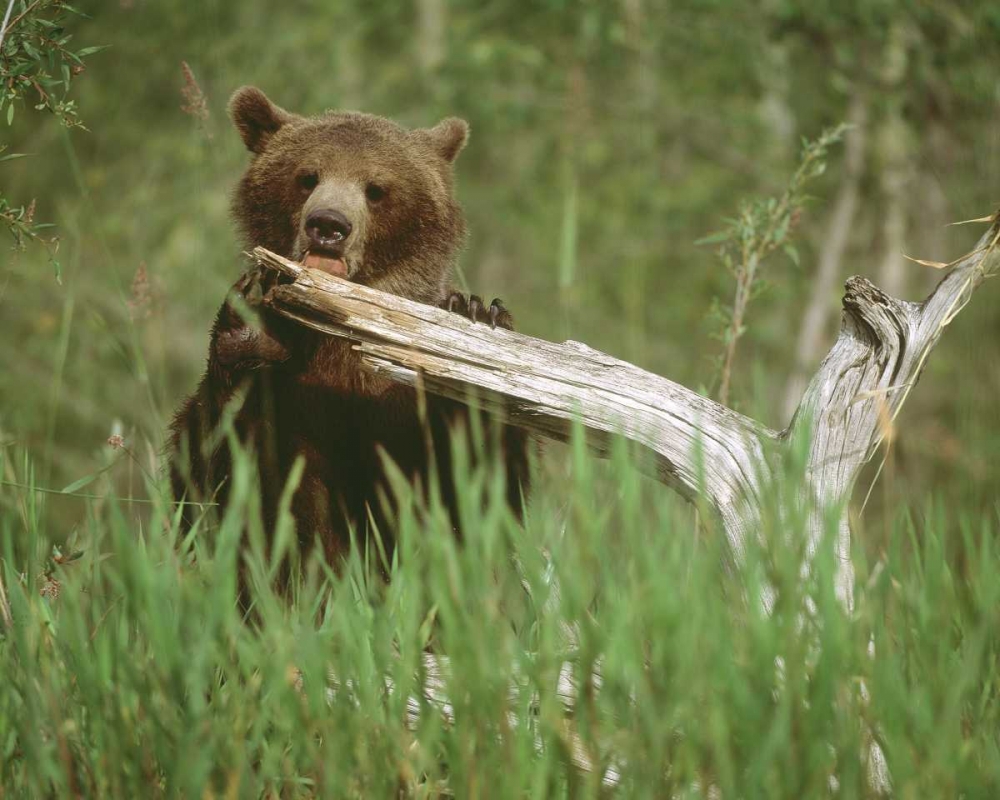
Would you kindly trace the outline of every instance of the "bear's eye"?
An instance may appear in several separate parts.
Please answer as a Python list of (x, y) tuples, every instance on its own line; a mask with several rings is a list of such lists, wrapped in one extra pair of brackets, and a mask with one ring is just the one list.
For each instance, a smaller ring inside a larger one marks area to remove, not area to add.
[(297, 182), (299, 186), (303, 191), (310, 192), (315, 189), (318, 184), (318, 174), (314, 172), (300, 174), (297, 178)]
[(384, 187), (374, 183), (368, 183), (365, 190), (366, 197), (371, 202), (376, 203), (385, 198), (388, 190)]

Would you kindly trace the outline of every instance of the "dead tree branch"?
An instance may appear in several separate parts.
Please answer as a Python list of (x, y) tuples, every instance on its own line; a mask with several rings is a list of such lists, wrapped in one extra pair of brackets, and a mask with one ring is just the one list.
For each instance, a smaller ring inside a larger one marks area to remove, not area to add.
[[(543, 436), (565, 440), (575, 419), (588, 430), (594, 450), (605, 452), (611, 435), (625, 436), (641, 448), (648, 472), (692, 500), (703, 493), (718, 515), (737, 556), (756, 525), (759, 494), (768, 478), (773, 455), (799, 435), (810, 436), (806, 488), (801, 501), (809, 505), (809, 549), (817, 547), (830, 506), (844, 508), (860, 469), (876, 451), (920, 375), (943, 330), (971, 298), (972, 292), (1000, 268), (1000, 211), (974, 250), (956, 263), (923, 304), (902, 302), (885, 294), (865, 278), (853, 277), (846, 282), (841, 330), (837, 340), (810, 381), (789, 428), (779, 433), (677, 384), (575, 342), (556, 344), (470, 322), (462, 317), (310, 270), (259, 248), (253, 254), (263, 268), (276, 270), (284, 277), (265, 299), (273, 310), (306, 326), (354, 341), (366, 368), (411, 386), (465, 401), (473, 391), (482, 407)], [(448, 721), (453, 712), (445, 690), (446, 658), (428, 654), (423, 698)], [(844, 603), (851, 606), (853, 583), (847, 514), (840, 513), (837, 550), (842, 562), (837, 588)], [(599, 769), (603, 784), (618, 785), (623, 761), (597, 766), (577, 737), (570, 735), (570, 759), (582, 772)], [(870, 781), (881, 792), (889, 786), (883, 755), (873, 743)], [(572, 708), (575, 695), (569, 665), (563, 665), (557, 694)], [(409, 698), (410, 723), (416, 726), (422, 704), (415, 698)]]
[[(573, 341), (557, 344), (471, 322), (460, 316), (308, 269), (260, 248), (253, 252), (258, 263), (285, 276), (265, 300), (273, 310), (312, 328), (353, 341), (367, 369), (444, 396), (466, 401), (473, 391), (484, 408), (545, 437), (565, 440), (575, 419), (591, 434), (594, 450), (605, 452), (611, 436), (622, 435), (641, 447), (647, 471), (691, 500), (703, 496), (718, 515), (737, 558), (756, 525), (759, 495), (769, 476), (774, 454), (794, 435), (808, 433), (811, 442), (807, 467), (811, 548), (820, 540), (827, 508), (845, 505), (858, 474), (882, 441), (887, 424), (899, 411), (945, 327), (965, 305), (981, 282), (1000, 268), (1000, 215), (992, 216), (989, 230), (972, 252), (958, 261), (924, 303), (907, 303), (888, 296), (863, 277), (847, 280), (840, 335), (809, 384), (789, 428), (780, 433), (675, 383)], [(841, 515), (838, 547), (843, 569), (838, 588), (848, 604), (853, 586), (846, 514)]]
[(706, 492), (737, 549), (744, 536), (746, 511), (754, 506), (757, 474), (768, 447), (778, 444), (780, 434), (684, 387), (574, 341), (557, 344), (473, 322), (457, 314), (421, 304), (305, 268), (259, 248), (253, 253), (261, 265), (281, 271), (295, 281), (273, 288), (266, 301), (274, 310), (309, 327), (355, 341), (367, 368), (412, 386), (420, 385), (429, 392), (465, 401), (472, 390), (483, 408), (547, 438), (566, 440), (575, 419), (588, 430), (593, 450), (605, 454), (611, 435), (623, 435), (640, 446), (646, 471), (691, 500)]

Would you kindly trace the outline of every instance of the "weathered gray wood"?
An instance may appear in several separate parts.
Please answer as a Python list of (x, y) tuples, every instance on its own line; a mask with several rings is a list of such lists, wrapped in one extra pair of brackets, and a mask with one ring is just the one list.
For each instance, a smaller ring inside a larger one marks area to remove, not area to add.
[[(593, 449), (605, 453), (610, 436), (622, 435), (639, 445), (649, 472), (691, 500), (702, 496), (717, 513), (737, 557), (755, 528), (760, 495), (775, 454), (794, 434), (811, 437), (807, 472), (810, 494), (800, 499), (810, 505), (810, 548), (822, 537), (825, 509), (845, 505), (858, 474), (882, 441), (888, 422), (895, 418), (943, 330), (983, 280), (997, 271), (1000, 224), (994, 215), (988, 232), (970, 254), (957, 262), (928, 299), (918, 305), (890, 298), (863, 277), (847, 280), (840, 335), (809, 384), (790, 427), (780, 433), (673, 382), (576, 342), (553, 343), (469, 321), (462, 316), (310, 270), (258, 247), (253, 254), (259, 264), (286, 276), (265, 298), (272, 310), (310, 327), (354, 341), (366, 368), (437, 394), (467, 400), (474, 391), (481, 406), (543, 436), (565, 440), (575, 419), (590, 433)], [(846, 513), (841, 514), (838, 549), (844, 568), (838, 588), (847, 603), (853, 586)]]
[(591, 447), (605, 453), (610, 435), (622, 435), (637, 443), (645, 455), (644, 466), (654, 476), (692, 500), (704, 491), (718, 512), (734, 547), (739, 551), (743, 537), (745, 509), (754, 505), (757, 474), (767, 447), (779, 443), (778, 433), (682, 386), (574, 341), (557, 344), (475, 322), (448, 311), (414, 302), (303, 267), (259, 248), (254, 254), (261, 265), (279, 270), (295, 281), (272, 289), (266, 300), (274, 310), (309, 327), (355, 341), (366, 367), (409, 385), (421, 384), (427, 391), (467, 401), (471, 387), (481, 406), (547, 438), (566, 439), (575, 419), (591, 433)]
[[(450, 725), (455, 721), (454, 708), (448, 697), (447, 684), (451, 671), (451, 664), (447, 656), (425, 653), (422, 658), (423, 683), (421, 689), (421, 697), (407, 696), (406, 724), (415, 731), (421, 725), (421, 715), (427, 709), (433, 710), (445, 724)], [(577, 734), (568, 725), (565, 736), (569, 759), (577, 769), (589, 773), (600, 767), (602, 783), (607, 786), (617, 786), (621, 778), (622, 759), (615, 759), (604, 765), (595, 765), (595, 759)], [(572, 668), (567, 662), (561, 666), (555, 689), (556, 695), (570, 713), (576, 702), (578, 690), (572, 676)], [(509, 689), (510, 708), (524, 708), (524, 697), (518, 685), (522, 680), (521, 675), (516, 675)], [(328, 684), (327, 695), (331, 700), (345, 688), (335, 674), (331, 672), (327, 677)], [(538, 702), (537, 695), (532, 694), (529, 702), (531, 715), (537, 712)], [(511, 710), (508, 715), (511, 728), (518, 727), (519, 719)], [(386, 689), (390, 694), (397, 689), (391, 678), (386, 678)], [(602, 684), (599, 671), (592, 678), (595, 688), (599, 689)], [(536, 747), (540, 750), (542, 746), (540, 737), (536, 737)]]
[[(815, 546), (822, 532), (824, 509), (837, 505), (845, 507), (858, 474), (879, 447), (920, 376), (927, 359), (948, 324), (970, 300), (974, 289), (1000, 269), (1000, 218), (995, 214), (989, 229), (972, 252), (958, 261), (923, 303), (910, 303), (889, 297), (865, 278), (855, 277), (847, 280), (841, 333), (808, 386), (787, 434), (805, 433), (811, 437), (806, 478), (811, 489), (811, 546)], [(838, 587), (843, 599), (849, 602), (853, 581), (850, 557), (850, 534), (846, 512), (839, 518), (838, 553), (843, 567)], [(809, 431), (799, 430), (808, 423)]]
[[(837, 587), (843, 601), (850, 606), (853, 586), (846, 504), (860, 470), (881, 444), (946, 326), (968, 302), (977, 286), (1000, 269), (1000, 212), (974, 250), (957, 262), (924, 303), (908, 303), (888, 296), (863, 277), (847, 280), (840, 335), (808, 385), (789, 428), (779, 433), (679, 385), (576, 342), (556, 344), (474, 323), (446, 311), (411, 302), (305, 268), (259, 248), (253, 254), (263, 267), (279, 271), (285, 278), (265, 299), (272, 309), (309, 327), (354, 341), (366, 368), (431, 392), (463, 400), (474, 390), (480, 405), (543, 436), (565, 440), (574, 419), (586, 428), (598, 453), (606, 450), (609, 436), (622, 435), (638, 444), (647, 457), (646, 468), (659, 479), (692, 500), (702, 494), (715, 510), (737, 555), (756, 526), (759, 494), (768, 478), (773, 456), (797, 436), (809, 436), (806, 491), (799, 500), (808, 506), (810, 551), (818, 545), (830, 507), (839, 507), (838, 551), (842, 566)], [(447, 719), (453, 712), (444, 691), (447, 660), (428, 654), (423, 699)], [(870, 780), (876, 791), (889, 791), (888, 771), (879, 747), (870, 742)], [(572, 736), (572, 763), (589, 772), (595, 767), (580, 742)], [(571, 708), (575, 696), (568, 665), (560, 676), (558, 693)], [(619, 783), (621, 762), (605, 768), (601, 779), (610, 786)], [(412, 725), (416, 723), (421, 705), (414, 697), (409, 704)]]

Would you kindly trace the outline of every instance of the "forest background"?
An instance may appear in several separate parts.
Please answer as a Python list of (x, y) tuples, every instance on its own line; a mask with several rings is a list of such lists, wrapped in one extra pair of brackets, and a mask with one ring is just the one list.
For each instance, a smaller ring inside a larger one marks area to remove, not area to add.
[[(103, 1), (74, 8), (56, 0), (14, 0), (0, 52), (0, 236), (10, 232), (0, 263), (0, 796), (204, 797), (575, 796), (724, 797), (883, 796), (889, 781), (899, 797), (996, 797), (1000, 791), (1000, 549), (996, 547), (1000, 304), (990, 283), (950, 325), (855, 496), (852, 608), (835, 597), (836, 556), (828, 539), (806, 558), (805, 518), (782, 500), (802, 487), (795, 455), (761, 496), (761, 526), (739, 564), (662, 485), (640, 477), (623, 449), (606, 463), (589, 458), (580, 442), (547, 448), (526, 520), (513, 520), (488, 470), (465, 470), (458, 478), (467, 539), (457, 547), (447, 513), (401, 503), (400, 554), (386, 583), (356, 551), (337, 575), (312, 561), (289, 599), (270, 590), (280, 562), (260, 553), (259, 498), (247, 459), (236, 459), (229, 510), (212, 530), (182, 531), (158, 481), (170, 414), (202, 373), (213, 314), (244, 265), (228, 214), (228, 196), (248, 158), (224, 111), (233, 89), (254, 83), (292, 112), (356, 108), (424, 127), (449, 114), (469, 119), (473, 137), (457, 163), (457, 187), (471, 230), (458, 281), (507, 303), (521, 332), (554, 340), (572, 338), (717, 397), (774, 428), (782, 428), (836, 333), (843, 279), (861, 273), (895, 296), (919, 301), (982, 229), (950, 224), (993, 214), (1000, 198), (1000, 4), (951, 0), (703, 0), (562, 0), (281, 3)], [(736, 283), (715, 236), (748, 208), (768, 210), (799, 168), (803, 145), (847, 122), (782, 231), (791, 237), (768, 257), (752, 296), (728, 379), (722, 364)], [(236, 601), (237, 563), (252, 577), (255, 624), (247, 624)], [(292, 539), (287, 518), (275, 533), (279, 545)], [(452, 667), (429, 676), (426, 656)]]
[[(751, 311), (733, 374), (733, 404), (773, 427), (784, 427), (802, 388), (836, 333), (842, 281), (862, 273), (896, 296), (920, 300), (940, 275), (904, 257), (946, 262), (966, 251), (978, 232), (947, 224), (991, 213), (1000, 180), (1000, 87), (995, 68), (1000, 50), (1000, 8), (988, 3), (887, 0), (856, 2), (547, 2), (488, 4), (458, 0), (417, 0), (411, 3), (155, 3), (109, 0), (68, 21), (75, 47), (108, 46), (75, 70), (71, 94), (82, 126), (66, 128), (23, 96), (2, 141), (24, 157), (0, 164), (0, 185), (10, 205), (33, 206), (34, 222), (53, 223), (59, 251), (35, 245), (6, 253), (0, 265), (0, 441), (17, 440), (36, 460), (40, 484), (61, 487), (108, 463), (107, 436), (122, 433), (152, 470), (170, 414), (201, 373), (211, 320), (226, 290), (241, 270), (240, 249), (228, 217), (228, 195), (248, 159), (224, 112), (228, 96), (239, 84), (257, 84), (291, 111), (360, 108), (420, 127), (449, 114), (469, 119), (473, 136), (458, 165), (458, 192), (472, 231), (461, 263), (461, 282), (481, 294), (504, 298), (523, 332), (552, 339), (574, 338), (695, 388), (717, 389), (720, 313), (731, 302), (732, 278), (702, 238), (721, 228), (745, 198), (778, 194), (799, 162), (800, 142), (842, 122), (853, 124), (797, 220), (792, 258), (778, 253)], [(997, 487), (1000, 308), (987, 294), (955, 322), (898, 423), (890, 474), (871, 510), (935, 492), (945, 499), (990, 509)], [(53, 511), (70, 527), (80, 511), (72, 500), (54, 500)], [(803, 329), (809, 307), (819, 325)], [(826, 278), (816, 276), (825, 255)]]

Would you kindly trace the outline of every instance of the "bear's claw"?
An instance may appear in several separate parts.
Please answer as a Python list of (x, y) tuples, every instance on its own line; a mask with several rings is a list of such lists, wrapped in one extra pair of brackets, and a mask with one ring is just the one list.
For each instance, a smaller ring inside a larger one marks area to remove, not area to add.
[(494, 329), (498, 327), (508, 330), (513, 330), (513, 319), (500, 298), (494, 298), (488, 307), (485, 306), (481, 297), (477, 295), (471, 295), (467, 298), (461, 292), (451, 292), (442, 306), (448, 311), (460, 314), (475, 322), (486, 322)]

